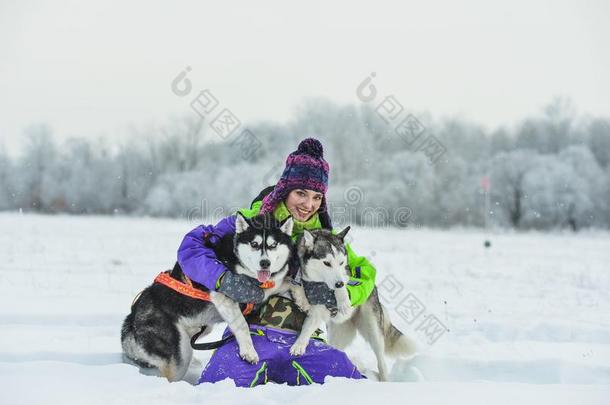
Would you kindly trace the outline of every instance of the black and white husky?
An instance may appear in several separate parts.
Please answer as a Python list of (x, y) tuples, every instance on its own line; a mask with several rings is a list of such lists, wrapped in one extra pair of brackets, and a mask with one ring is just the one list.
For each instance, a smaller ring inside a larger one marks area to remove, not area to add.
[[(388, 312), (381, 303), (375, 286), (366, 302), (359, 306), (352, 308), (346, 286), (349, 280), (350, 272), (344, 238), (351, 227), (347, 227), (338, 234), (334, 235), (329, 231), (324, 229), (309, 231), (305, 230), (303, 235), (297, 243), (297, 253), (301, 264), (302, 280), (310, 306), (307, 317), (299, 336), (289, 351), (294, 355), (301, 355), (305, 352), (310, 337), (322, 322), (326, 322), (329, 334), (329, 343), (336, 348), (345, 349), (352, 341), (358, 331), (369, 344), (376, 355), (380, 381), (388, 381), (388, 372), (383, 353), (393, 356), (410, 356), (416, 352), (415, 342), (398, 330), (391, 322)], [(320, 290), (326, 290), (326, 300), (323, 296), (325, 292)], [(319, 304), (312, 305), (312, 299)]]
[[(258, 356), (254, 348), (247, 324), (238, 303), (219, 292), (209, 291), (211, 301), (204, 301), (184, 295), (162, 284), (154, 283), (145, 289), (134, 303), (122, 326), (121, 337), (122, 347), (126, 358), (140, 367), (158, 369), (161, 375), (171, 381), (181, 380), (187, 372), (193, 353), (190, 343), (191, 337), (205, 327), (207, 334), (215, 323), (227, 322), (240, 348), (240, 355), (244, 360), (254, 363), (258, 362)], [(224, 236), (214, 248), (218, 259), (226, 265), (229, 270), (256, 279), (260, 272), (270, 272), (270, 279), (275, 282), (275, 286), (264, 290), (266, 299), (271, 295), (295, 289), (294, 284), (283, 280), (288, 271), (288, 264), (294, 249), (291, 237), (293, 225), (292, 216), (280, 223), (269, 215), (247, 219), (239, 213), (236, 218), (236, 233)], [(184, 283), (187, 279), (177, 262), (169, 276)], [(204, 291), (208, 291), (203, 285), (193, 282), (193, 286)]]

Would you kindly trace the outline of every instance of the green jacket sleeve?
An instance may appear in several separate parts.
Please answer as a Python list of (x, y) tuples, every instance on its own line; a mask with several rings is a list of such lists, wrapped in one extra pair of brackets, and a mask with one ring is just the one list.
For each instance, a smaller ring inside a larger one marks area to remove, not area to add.
[(348, 255), (348, 262), (351, 272), (351, 276), (347, 287), (352, 306), (358, 306), (365, 302), (368, 298), (375, 286), (376, 270), (372, 264), (365, 257), (356, 255), (348, 243), (345, 244)]

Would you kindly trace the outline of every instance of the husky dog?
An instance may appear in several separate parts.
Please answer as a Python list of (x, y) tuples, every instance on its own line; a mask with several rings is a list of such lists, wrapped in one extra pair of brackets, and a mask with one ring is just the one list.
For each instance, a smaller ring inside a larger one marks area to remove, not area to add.
[[(192, 358), (191, 337), (203, 328), (208, 333), (213, 325), (225, 321), (232, 331), (240, 348), (240, 357), (252, 363), (258, 362), (258, 356), (254, 348), (248, 326), (238, 303), (218, 291), (209, 291), (201, 284), (192, 281), (193, 287), (209, 292), (210, 301), (199, 300), (180, 293), (160, 283), (154, 283), (145, 289), (132, 305), (131, 312), (123, 322), (121, 334), (122, 347), (126, 358), (140, 367), (156, 369), (170, 381), (178, 381), (185, 376)], [(294, 289), (294, 284), (284, 280), (294, 248), (291, 237), (293, 225), (292, 216), (280, 223), (268, 214), (248, 219), (238, 213), (236, 220), (236, 233), (224, 236), (214, 248), (217, 258), (232, 272), (250, 277), (253, 283), (273, 281), (276, 285), (264, 290), (264, 301), (271, 295)], [(185, 282), (189, 281), (177, 262), (170, 274), (173, 279)]]
[(329, 231), (324, 229), (309, 231), (305, 230), (303, 235), (297, 243), (297, 253), (301, 264), (302, 280), (305, 294), (311, 306), (300, 334), (291, 349), (291, 354), (299, 356), (305, 352), (310, 337), (322, 321), (327, 323), (329, 335), (329, 344), (342, 350), (353, 341), (357, 330), (369, 344), (376, 355), (380, 381), (388, 381), (388, 372), (383, 353), (394, 356), (409, 356), (416, 352), (415, 342), (403, 334), (391, 323), (388, 312), (380, 302), (376, 286), (366, 302), (355, 308), (351, 306), (346, 286), (349, 281), (350, 269), (348, 265), (347, 251), (344, 245), (344, 238), (350, 228), (349, 226), (335, 236)]

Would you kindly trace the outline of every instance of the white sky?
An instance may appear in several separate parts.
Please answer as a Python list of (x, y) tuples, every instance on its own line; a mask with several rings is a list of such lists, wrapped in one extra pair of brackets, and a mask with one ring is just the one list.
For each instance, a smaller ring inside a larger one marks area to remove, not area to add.
[(557, 94), (571, 97), (579, 111), (601, 116), (610, 114), (610, 1), (507, 1), (497, 5), (490, 1), (448, 2), (428, 1), (309, 1), (300, 3), (284, 1), (166, 1), (12, 1), (0, 0), (0, 142), (15, 150), (28, 124), (45, 122), (51, 125), (57, 137), (102, 135), (114, 137), (124, 134), (131, 123), (139, 127), (167, 122), (169, 117), (189, 114), (191, 96), (180, 98), (171, 92), (170, 83), (185, 66), (191, 66), (192, 95), (207, 87), (245, 123), (260, 119), (286, 121), (304, 98), (322, 96), (338, 102), (359, 103), (354, 89), (372, 71), (377, 73), (375, 84), (382, 96), (393, 94), (407, 109), (428, 110), (435, 116), (459, 115), (491, 127), (513, 124), (517, 119), (536, 113)]

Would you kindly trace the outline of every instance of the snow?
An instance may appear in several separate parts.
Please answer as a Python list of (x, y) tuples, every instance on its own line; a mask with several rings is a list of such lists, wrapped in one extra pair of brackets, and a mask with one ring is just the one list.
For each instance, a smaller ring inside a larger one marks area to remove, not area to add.
[[(375, 382), (376, 358), (360, 337), (346, 352), (371, 379), (365, 382), (331, 378), (323, 386), (293, 387), (272, 384), (252, 389), (236, 389), (230, 381), (194, 386), (185, 381), (170, 384), (164, 379), (140, 374), (137, 368), (121, 362), (119, 328), (135, 295), (152, 281), (157, 273), (172, 266), (182, 236), (198, 224), (184, 220), (93, 216), (85, 217), (0, 213), (0, 404), (163, 403), (300, 403), (373, 403), (382, 399), (390, 402), (461, 403), (610, 403), (610, 233), (598, 231), (546, 234), (537, 232), (484, 234), (481, 230), (375, 229), (354, 227), (350, 232), (354, 251), (369, 258), (377, 266), (379, 292), (396, 325), (420, 343), (420, 353), (411, 361), (388, 359), (393, 383)], [(427, 316), (440, 322), (448, 331), (438, 329), (433, 345), (420, 326)], [(423, 306), (418, 317), (405, 310), (404, 299), (414, 299)], [(193, 366), (188, 379), (195, 379), (203, 366)], [(195, 353), (205, 366), (210, 352)], [(219, 326), (206, 340), (217, 338), (223, 329)], [(482, 242), (489, 236), (493, 247), (485, 249)]]

